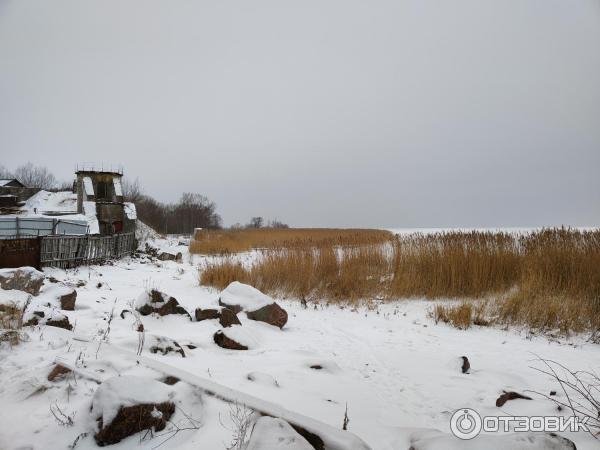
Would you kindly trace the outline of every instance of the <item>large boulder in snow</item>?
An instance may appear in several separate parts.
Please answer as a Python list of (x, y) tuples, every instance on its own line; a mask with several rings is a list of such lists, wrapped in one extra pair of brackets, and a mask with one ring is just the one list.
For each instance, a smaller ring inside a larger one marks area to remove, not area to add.
[(247, 317), (252, 320), (261, 321), (277, 327), (282, 328), (287, 322), (288, 317), (287, 312), (276, 303), (274, 303), (265, 306), (255, 311), (247, 312)]
[(17, 290), (26, 292), (35, 296), (37, 296), (45, 278), (44, 274), (32, 267), (22, 267), (18, 268), (0, 269), (0, 288), (7, 290)]
[(175, 406), (172, 401), (173, 391), (168, 385), (152, 379), (132, 376), (112, 377), (101, 384), (95, 392), (92, 403), (92, 414), (98, 425), (97, 432), (94, 437), (97, 444), (101, 446), (117, 443), (129, 436), (144, 430), (152, 429), (159, 431), (163, 430), (175, 410)]
[(182, 262), (183, 257), (181, 252), (173, 253), (175, 252), (172, 252), (162, 251), (158, 253), (158, 259), (162, 261), (171, 261)]
[(5, 311), (12, 311), (16, 309), (22, 310), (30, 303), (32, 299), (31, 295), (25, 292), (17, 290), (8, 290), (0, 289), (0, 312)]
[(175, 298), (168, 295), (155, 289), (145, 292), (136, 300), (136, 310), (145, 316), (150, 314), (155, 313), (161, 316), (172, 314), (178, 314), (187, 316), (191, 321), (191, 317), (189, 314), (184, 308), (180, 306), (178, 302)]
[(288, 422), (278, 418), (263, 416), (256, 421), (246, 450), (316, 450), (308, 441), (292, 428)]
[(223, 348), (235, 350), (245, 350), (257, 347), (257, 343), (255, 338), (250, 330), (244, 328), (240, 325), (234, 325), (230, 327), (222, 329), (216, 332), (213, 337), (216, 344)]
[(23, 326), (32, 326), (43, 325), (61, 328), (68, 330), (72, 330), (72, 326), (69, 321), (68, 317), (61, 313), (53, 309), (45, 307), (41, 307), (34, 310), (30, 310), (26, 311), (23, 317)]
[(224, 330), (219, 330), (214, 334), (213, 339), (216, 344), (221, 347), (226, 349), (235, 350), (247, 350), (248, 347), (238, 342), (233, 338), (228, 337), (223, 331)]
[(246, 312), (249, 319), (260, 321), (282, 328), (286, 324), (288, 316), (285, 310), (275, 303), (273, 299), (251, 286), (236, 281), (229, 284), (226, 289), (221, 292), (219, 299), (219, 304), (232, 310), (236, 313), (242, 311)]
[(218, 319), (222, 327), (228, 327), (237, 324), (241, 324), (235, 312), (225, 307), (218, 307), (220, 308), (208, 309), (196, 308), (195, 315), (196, 321), (200, 321), (214, 319)]
[(58, 299), (60, 303), (60, 308), (63, 310), (73, 311), (75, 308), (75, 304), (77, 296), (77, 290), (70, 288), (65, 288), (65, 291), (59, 294)]

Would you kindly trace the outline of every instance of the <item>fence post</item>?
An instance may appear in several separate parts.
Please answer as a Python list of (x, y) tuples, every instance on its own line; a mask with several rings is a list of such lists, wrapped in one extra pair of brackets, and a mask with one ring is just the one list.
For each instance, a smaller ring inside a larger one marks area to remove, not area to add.
[(19, 218), (20, 217), (16, 216), (16, 237), (19, 237), (20, 236), (19, 225)]

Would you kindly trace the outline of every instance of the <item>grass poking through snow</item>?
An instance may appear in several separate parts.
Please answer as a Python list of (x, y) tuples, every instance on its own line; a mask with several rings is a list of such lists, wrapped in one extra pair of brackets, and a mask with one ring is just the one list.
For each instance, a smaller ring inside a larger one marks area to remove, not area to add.
[(269, 294), (305, 298), (316, 298), (337, 301), (379, 298), (394, 299), (416, 297), (430, 298), (490, 299), (484, 311), (467, 302), (459, 306), (439, 306), (434, 314), (440, 320), (465, 329), (473, 323), (491, 320), (498, 323), (521, 324), (543, 329), (559, 329), (564, 332), (600, 329), (600, 230), (584, 231), (556, 228), (519, 235), (500, 232), (450, 232), (396, 236), (377, 230), (248, 230), (217, 232), (197, 235), (190, 247), (203, 248), (228, 248), (224, 253), (261, 248), (261, 254), (250, 266), (245, 267), (230, 256), (208, 265), (200, 274), (201, 284), (222, 289), (233, 280), (248, 283)]

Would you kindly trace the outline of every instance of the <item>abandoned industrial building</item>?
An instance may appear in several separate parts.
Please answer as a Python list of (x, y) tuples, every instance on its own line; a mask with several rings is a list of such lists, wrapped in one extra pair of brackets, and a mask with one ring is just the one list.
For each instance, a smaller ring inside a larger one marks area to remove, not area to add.
[(135, 247), (136, 214), (135, 205), (125, 201), (121, 182), (123, 174), (122, 170), (96, 170), (92, 168), (85, 168), (76, 171), (72, 191), (51, 192), (26, 186), (17, 179), (0, 180), (0, 268), (27, 265), (36, 267), (47, 266), (70, 267), (122, 256), (131, 253)]

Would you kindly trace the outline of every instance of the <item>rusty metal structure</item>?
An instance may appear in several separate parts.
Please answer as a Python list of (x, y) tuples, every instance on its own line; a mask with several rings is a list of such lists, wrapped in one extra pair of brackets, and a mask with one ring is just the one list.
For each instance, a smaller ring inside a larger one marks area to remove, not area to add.
[(90, 168), (84, 168), (76, 171), (77, 213), (84, 213), (86, 202), (91, 202), (95, 203), (95, 210), (99, 225), (99, 231), (101, 235), (109, 235), (133, 231), (135, 230), (135, 221), (130, 220), (126, 213), (121, 181), (123, 175), (122, 171), (114, 171), (94, 170)]
[[(131, 254), (136, 248), (135, 230), (136, 226), (135, 205), (125, 202), (121, 182), (123, 173), (122, 169), (97, 170), (93, 167), (86, 166), (76, 169), (76, 180), (73, 185), (77, 195), (77, 212), (86, 218), (72, 218), (66, 219), (41, 215), (19, 217), (18, 213), (0, 217), (0, 268), (28, 266), (39, 268), (46, 266), (66, 268), (87, 264), (96, 264)], [(6, 189), (28, 189), (16, 180), (3, 180)], [(15, 194), (8, 194), (11, 198), (2, 198), (4, 202), (11, 205), (15, 204)]]

